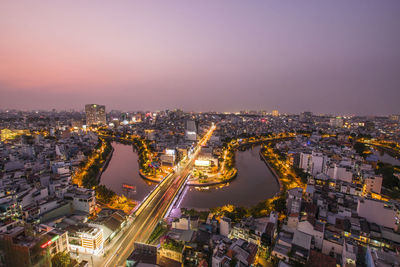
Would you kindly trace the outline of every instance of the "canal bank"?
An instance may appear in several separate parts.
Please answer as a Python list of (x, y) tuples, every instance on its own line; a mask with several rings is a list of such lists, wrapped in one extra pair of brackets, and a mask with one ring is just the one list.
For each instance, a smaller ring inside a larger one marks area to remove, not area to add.
[[(142, 169), (141, 171), (139, 167), (139, 171), (138, 171), (140, 176), (144, 179), (149, 181), (153, 183), (160, 183), (163, 179), (165, 176), (160, 179), (153, 178), (149, 176), (146, 176), (142, 171)], [(168, 172), (168, 174), (166, 176), (170, 174)]]
[(100, 183), (101, 177), (104, 172), (107, 168), (114, 152), (114, 148), (112, 147), (111, 151), (108, 155), (96, 178), (96, 179), (98, 182), (99, 185)]
[(190, 182), (190, 180), (187, 184), (188, 186), (201, 187), (213, 186), (222, 185), (226, 184), (230, 182), (234, 179), (236, 178), (237, 174), (237, 169), (234, 169), (232, 173), (229, 178), (228, 178), (224, 180), (212, 182), (202, 183)]
[(279, 176), (276, 172), (275, 170), (266, 159), (261, 150), (260, 149), (259, 155), (260, 153), (260, 156), (267, 166), (268, 168), (271, 172), (275, 178), (279, 185), (280, 191), (281, 192), (285, 191), (284, 190), (283, 184)]

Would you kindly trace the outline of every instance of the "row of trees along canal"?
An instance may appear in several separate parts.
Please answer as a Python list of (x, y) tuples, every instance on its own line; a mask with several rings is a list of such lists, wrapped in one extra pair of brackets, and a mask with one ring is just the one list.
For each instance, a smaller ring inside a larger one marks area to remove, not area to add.
[(154, 156), (155, 154), (150, 145), (155, 141), (150, 141), (146, 139), (136, 135), (132, 135), (126, 132), (118, 133), (118, 135), (111, 130), (107, 129), (100, 129), (99, 132), (100, 135), (107, 138), (111, 138), (111, 140), (127, 145), (133, 145), (137, 152), (139, 159), (139, 168), (140, 172), (151, 180), (155, 179), (156, 181), (158, 175), (163, 175), (167, 174), (162, 172), (160, 168), (154, 168), (151, 163), (155, 162), (159, 163), (159, 159)]
[(114, 208), (121, 209), (128, 213), (134, 206), (134, 202), (128, 199), (123, 195), (119, 196), (113, 191), (104, 185), (100, 185), (100, 177), (102, 173), (107, 167), (112, 156), (113, 150), (111, 143), (113, 141), (119, 141), (111, 137), (103, 137), (99, 137), (97, 144), (86, 160), (80, 162), (78, 171), (75, 172), (72, 179), (74, 183), (89, 189), (95, 189), (96, 193), (96, 199), (101, 203), (109, 207)]

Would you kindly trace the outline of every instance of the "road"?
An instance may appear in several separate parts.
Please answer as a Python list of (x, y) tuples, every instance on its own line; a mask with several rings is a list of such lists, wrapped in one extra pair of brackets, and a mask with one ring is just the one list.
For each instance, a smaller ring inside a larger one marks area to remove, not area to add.
[(194, 162), (201, 150), (201, 146), (205, 145), (212, 135), (213, 131), (215, 130), (215, 126), (212, 126), (207, 133), (198, 143), (191, 158), (173, 174), (165, 178), (165, 180), (156, 187), (154, 192), (148, 197), (137, 212), (136, 218), (134, 220), (120, 237), (118, 241), (114, 243), (111, 248), (108, 248), (108, 253), (99, 266), (124, 266), (126, 260), (133, 250), (134, 242), (139, 242), (146, 243), (158, 222), (162, 220), (173, 201), (180, 188), (184, 185), (186, 179), (194, 165)]

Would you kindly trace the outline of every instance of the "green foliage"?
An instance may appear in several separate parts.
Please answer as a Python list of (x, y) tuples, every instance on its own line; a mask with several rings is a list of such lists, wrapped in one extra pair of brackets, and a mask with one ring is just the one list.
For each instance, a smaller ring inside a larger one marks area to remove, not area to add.
[(110, 189), (109, 189), (104, 185), (101, 185), (97, 186), (95, 190), (96, 190), (96, 198), (100, 201), (104, 203), (110, 203), (115, 196), (116, 196), (115, 192)]
[[(86, 188), (91, 188), (97, 185), (98, 185), (98, 177), (100, 170), (103, 166), (104, 162), (107, 158), (112, 149), (111, 143), (109, 141), (105, 141), (106, 146), (105, 147), (103, 152), (96, 160), (88, 169), (85, 175), (82, 179), (82, 185)], [(99, 149), (99, 147), (95, 149), (94, 153), (97, 153), (96, 149)], [(101, 147), (101, 143), (99, 142), (100, 143), (100, 147)]]
[(192, 217), (194, 216), (198, 216), (200, 220), (206, 220), (209, 213), (208, 211), (198, 211), (194, 209), (191, 209), (181, 208), (181, 212), (183, 215), (187, 215)]
[(176, 241), (172, 239), (167, 239), (162, 245), (163, 248), (178, 252), (181, 252), (183, 250), (184, 244), (182, 242)]
[(304, 267), (305, 265), (299, 262), (295, 261), (293, 263), (293, 267)]
[(69, 253), (64, 252), (60, 252), (56, 254), (55, 254), (51, 260), (52, 264), (53, 267), (66, 267), (71, 266), (71, 259)]
[(138, 153), (139, 159), (139, 166), (142, 171), (147, 174), (155, 175), (156, 172), (154, 168), (150, 168), (147, 164), (148, 159), (147, 154), (152, 152), (151, 151), (148, 147), (149, 147), (149, 143), (148, 140), (144, 140), (139, 138), (135, 138), (134, 140), (133, 138), (133, 144), (136, 149)]
[(286, 153), (284, 153), (277, 149), (273, 149), (274, 153), (278, 155), (279, 159), (282, 161), (286, 161), (287, 157)]
[(377, 174), (381, 174), (383, 177), (383, 183), (382, 181), (383, 186), (389, 189), (396, 189), (400, 188), (400, 183), (399, 179), (395, 176), (394, 175), (395, 171), (395, 167), (393, 165), (386, 163), (379, 162), (376, 171)]
[(232, 267), (236, 267), (236, 266), (238, 262), (238, 261), (236, 258), (232, 258), (230, 262), (229, 261), (229, 266)]
[(166, 226), (161, 223), (158, 223), (156, 227), (149, 237), (148, 242), (151, 243), (154, 241), (155, 241), (163, 235), (168, 229)]
[(396, 148), (397, 147), (396, 143), (390, 143), (389, 146), (393, 148)]
[(304, 170), (298, 167), (294, 166), (293, 165), (293, 169), (297, 176), (300, 177), (300, 178), (303, 183), (307, 183), (308, 177), (309, 175), (305, 172), (304, 171)]
[(80, 162), (78, 166), (81, 168), (82, 168), (87, 164), (87, 160), (84, 160)]
[(251, 207), (249, 211), (252, 217), (253, 216), (255, 218), (261, 217), (267, 215), (264, 213), (269, 213), (271, 210), (271, 208), (267, 201), (262, 201), (255, 205), (256, 206)]
[(365, 144), (364, 143), (356, 142), (353, 147), (358, 154), (362, 156), (364, 151), (367, 151), (368, 150)]
[(275, 199), (272, 203), (273, 209), (278, 212), (285, 212), (286, 210), (286, 199), (284, 195), (282, 195), (277, 199)]
[(369, 134), (361, 134), (361, 133), (357, 135), (357, 138), (363, 138), (370, 139), (373, 137)]
[(246, 216), (249, 215), (249, 211), (247, 208), (243, 207), (235, 207), (233, 211), (231, 212), (227, 212), (226, 211), (225, 216), (231, 219), (233, 223), (241, 222), (240, 221), (241, 219)]

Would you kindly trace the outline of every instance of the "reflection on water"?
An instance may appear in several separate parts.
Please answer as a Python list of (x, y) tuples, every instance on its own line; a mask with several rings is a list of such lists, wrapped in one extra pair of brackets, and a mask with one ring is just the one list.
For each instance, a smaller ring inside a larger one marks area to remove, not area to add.
[[(259, 146), (242, 152), (236, 152), (236, 162), (238, 170), (238, 175), (233, 181), (225, 185), (211, 186), (207, 188), (200, 188), (190, 187), (183, 201), (181, 206), (191, 208), (206, 209), (227, 204), (232, 204), (242, 206), (251, 206), (274, 195), (280, 189), (277, 182), (263, 161), (259, 158)], [(138, 155), (133, 151), (132, 146), (117, 143), (113, 143), (114, 151), (113, 156), (106, 170), (101, 177), (101, 184), (104, 184), (118, 194), (128, 194), (122, 187), (124, 183), (136, 186), (136, 194), (129, 194), (130, 198), (141, 201), (156, 185), (140, 177), (138, 170)]]
[(201, 189), (193, 187), (190, 187), (182, 203), (181, 207), (204, 209), (230, 204), (241, 206), (251, 206), (256, 204), (261, 201), (273, 196), (279, 189), (278, 183), (273, 175), (263, 161), (261, 160), (259, 155), (260, 147), (255, 147), (242, 152), (242, 151), (236, 152), (236, 165), (238, 169), (238, 175), (229, 185), (225, 185), (210, 187), (207, 189)]
[[(140, 176), (138, 172), (139, 168), (138, 163), (138, 155), (133, 150), (132, 146), (128, 145), (125, 145), (113, 142), (112, 145), (114, 148), (114, 152), (111, 160), (107, 168), (101, 177), (101, 181), (100, 183), (105, 185), (112, 190), (118, 194), (123, 194), (133, 199), (142, 201), (151, 190), (156, 184), (144, 179)], [(136, 186), (136, 193), (127, 193), (126, 189), (121, 188), (123, 183)]]
[(374, 155), (376, 155), (378, 158), (378, 160), (384, 163), (388, 163), (393, 165), (397, 165), (400, 166), (400, 160), (397, 159), (391, 156), (383, 151), (372, 150)]

